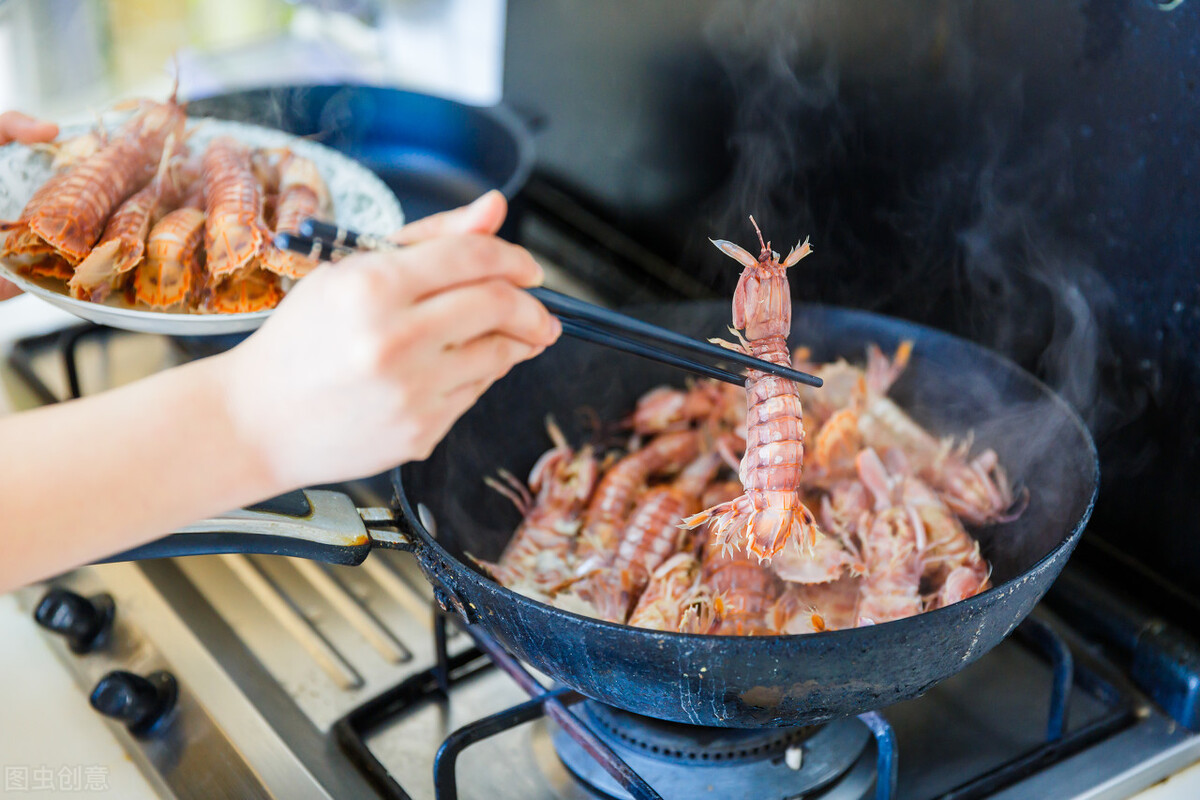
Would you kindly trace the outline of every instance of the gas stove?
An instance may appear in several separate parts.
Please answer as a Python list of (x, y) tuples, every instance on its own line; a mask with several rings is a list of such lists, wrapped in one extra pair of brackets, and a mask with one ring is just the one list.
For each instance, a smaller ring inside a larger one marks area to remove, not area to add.
[[(1200, 759), (1200, 651), (1193, 641), (1107, 589), (1097, 576), (1070, 565), (1057, 590), (1003, 645), (919, 698), (855, 718), (809, 728), (715, 731), (644, 718), (590, 701), (515, 661), (492, 640), (442, 608), (411, 558), (377, 550), (359, 567), (330, 566), (279, 557), (227, 555), (87, 567), (17, 593), (21, 606), (44, 626), (47, 640), (75, 678), (81, 698), (112, 719), (112, 731), (163, 797), (410, 798), (414, 800), (461, 798), (826, 798), (1125, 798)], [(197, 356), (232, 342), (182, 341), (82, 326), (18, 342), (7, 362), (12, 387), (34, 404), (92, 393)], [(548, 265), (557, 287), (598, 302), (696, 294), (667, 272), (657, 284), (652, 258), (600, 229), (535, 181), (530, 196), (546, 200), (522, 222), (527, 242)], [(382, 477), (341, 486), (361, 507), (387, 504), (391, 487)], [(553, 268), (554, 263), (572, 263), (571, 276)], [(620, 265), (640, 259), (636, 271)]]

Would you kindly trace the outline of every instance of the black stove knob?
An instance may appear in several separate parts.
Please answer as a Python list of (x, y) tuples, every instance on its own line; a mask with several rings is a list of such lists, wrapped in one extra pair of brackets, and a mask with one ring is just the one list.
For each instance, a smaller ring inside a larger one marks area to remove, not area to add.
[(178, 696), (177, 682), (169, 672), (157, 671), (144, 677), (125, 671), (113, 671), (102, 677), (92, 692), (89, 699), (93, 708), (105, 716), (125, 722), (131, 732), (138, 735), (147, 733), (165, 719), (174, 707)]
[(87, 598), (61, 588), (49, 590), (34, 611), (35, 621), (41, 626), (64, 636), (73, 652), (82, 654), (102, 646), (106, 641), (111, 628), (116, 609), (112, 597), (107, 594), (100, 594)]

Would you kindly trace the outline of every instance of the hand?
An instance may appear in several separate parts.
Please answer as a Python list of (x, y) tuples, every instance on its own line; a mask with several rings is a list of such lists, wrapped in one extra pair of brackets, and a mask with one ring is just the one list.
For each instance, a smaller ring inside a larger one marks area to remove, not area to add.
[(242, 435), (260, 454), (279, 489), (336, 481), (377, 473), (402, 462), (426, 458), (456, 420), (494, 382), (518, 362), (535, 356), (556, 340), (562, 328), (540, 303), (518, 288), (541, 284), (543, 271), (526, 251), (492, 236), (504, 219), (505, 205), (500, 193), (490, 193), (466, 208), (415, 223), (401, 231), (396, 238), (413, 244), (395, 253), (354, 255), (334, 265), (322, 265), (298, 283), (259, 332), (223, 357), (230, 361), (224, 380), (230, 414)]
[(30, 144), (53, 141), (57, 137), (59, 130), (57, 125), (53, 123), (36, 119), (17, 111), (9, 111), (0, 114), (0, 144), (6, 144), (15, 140), (23, 144)]
[[(23, 144), (52, 141), (58, 134), (58, 126), (52, 123), (38, 120), (16, 111), (11, 111), (0, 114), (0, 146), (15, 140)], [(13, 297), (21, 293), (20, 289), (10, 282), (0, 279), (0, 301)]]

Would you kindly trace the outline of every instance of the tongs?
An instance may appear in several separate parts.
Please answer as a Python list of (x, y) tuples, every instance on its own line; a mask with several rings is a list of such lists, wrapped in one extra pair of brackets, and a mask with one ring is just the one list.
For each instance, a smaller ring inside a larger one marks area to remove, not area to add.
[[(663, 349), (669, 347), (763, 372), (814, 387), (821, 387), (822, 378), (759, 359), (746, 354), (694, 339), (621, 313), (600, 307), (546, 288), (539, 287), (527, 290), (561, 321), (565, 335), (687, 370), (699, 375), (743, 386), (746, 376)], [(353, 252), (400, 250), (401, 245), (314, 219), (306, 219), (299, 225), (299, 234), (279, 233), (274, 238), (275, 246), (316, 260), (335, 261)]]

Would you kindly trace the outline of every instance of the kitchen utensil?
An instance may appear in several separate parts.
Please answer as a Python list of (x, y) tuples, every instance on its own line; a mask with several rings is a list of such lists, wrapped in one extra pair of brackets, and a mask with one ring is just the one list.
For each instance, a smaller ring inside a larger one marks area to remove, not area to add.
[[(564, 334), (740, 386), (746, 382), (744, 376), (671, 353), (662, 347), (672, 347), (724, 361), (732, 361), (740, 365), (816, 387), (823, 385), (821, 378), (710, 343), (694, 339), (614, 311), (597, 306), (546, 288), (538, 287), (527, 290), (562, 321)], [(333, 260), (349, 252), (400, 249), (401, 245), (361, 234), (352, 230), (308, 218), (300, 223), (300, 236), (282, 232), (275, 237), (276, 246), (316, 259)], [(650, 344), (638, 341), (638, 337), (647, 340)]]

